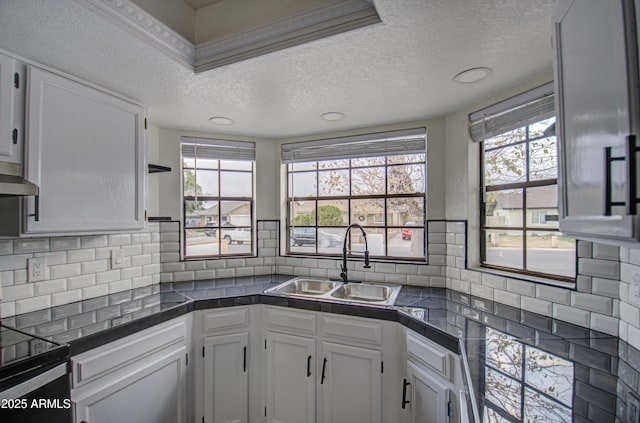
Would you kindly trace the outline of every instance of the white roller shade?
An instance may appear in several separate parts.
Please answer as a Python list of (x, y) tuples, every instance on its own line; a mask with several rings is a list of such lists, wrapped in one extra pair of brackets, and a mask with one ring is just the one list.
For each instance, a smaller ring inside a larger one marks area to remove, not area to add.
[(470, 125), (469, 131), (471, 139), (475, 142), (480, 142), (500, 134), (519, 128), (555, 115), (553, 84), (549, 83), (473, 113), (469, 115)]
[(235, 141), (214, 139), (191, 137), (181, 137), (182, 151), (183, 158), (196, 158), (194, 157), (209, 159), (238, 160), (245, 160), (250, 161), (255, 160), (255, 142)]
[(426, 128), (420, 128), (411, 129), (360, 135), (281, 144), (282, 161), (285, 163), (302, 162), (319, 160), (344, 159), (393, 155), (426, 153)]

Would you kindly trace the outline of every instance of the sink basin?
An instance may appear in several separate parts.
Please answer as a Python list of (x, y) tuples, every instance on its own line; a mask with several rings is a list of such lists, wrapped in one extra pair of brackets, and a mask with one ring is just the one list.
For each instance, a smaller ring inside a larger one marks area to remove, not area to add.
[(393, 305), (402, 287), (398, 285), (364, 284), (360, 283), (345, 283), (338, 281), (333, 281), (326, 279), (318, 279), (302, 277), (297, 277), (265, 291), (267, 293), (273, 293), (285, 295), (309, 297), (335, 301), (356, 302), (383, 305)]
[(332, 297), (353, 301), (372, 302), (376, 303), (389, 301), (388, 300), (393, 296), (395, 287), (383, 286), (384, 285), (358, 284), (349, 284), (341, 286), (331, 293)]
[(313, 296), (317, 296), (325, 294), (342, 284), (341, 283), (332, 281), (302, 278), (298, 278), (277, 287), (273, 290), (285, 294), (291, 294)]

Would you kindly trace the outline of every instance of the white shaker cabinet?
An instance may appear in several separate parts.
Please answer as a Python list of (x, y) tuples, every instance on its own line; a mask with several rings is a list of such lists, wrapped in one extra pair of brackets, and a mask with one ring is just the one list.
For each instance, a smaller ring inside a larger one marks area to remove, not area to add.
[(13, 175), (22, 176), (22, 169), (15, 164), (21, 164), (22, 154), (23, 125), (24, 77), (24, 65), (20, 64), (13, 58), (0, 54), (0, 173)]
[(381, 370), (382, 356), (381, 352), (377, 350), (327, 342), (323, 342), (320, 379), (320, 393), (322, 408), (321, 423), (382, 423), (382, 374)]
[(266, 336), (266, 393), (267, 423), (314, 423), (316, 418), (315, 401), (316, 365), (316, 343), (315, 339), (299, 336), (294, 336), (267, 331)]
[(626, 241), (640, 240), (639, 219), (637, 210), (638, 194), (637, 148), (640, 144), (638, 138), (638, 80), (637, 37), (634, 25), (633, 0), (559, 0), (555, 3), (553, 44), (555, 52), (554, 65), (555, 75), (560, 167), (559, 177), (561, 218), (560, 229), (563, 233), (578, 238)]
[[(399, 376), (399, 367), (395, 351), (397, 329), (395, 325), (368, 319), (297, 310), (290, 310), (266, 306), (264, 320), (266, 331), (266, 409), (267, 423), (343, 423), (379, 423), (384, 421), (398, 421), (399, 410), (394, 407), (393, 381)], [(387, 396), (383, 398), (383, 379), (388, 387)]]
[(145, 175), (145, 127), (144, 109), (140, 106), (92, 87), (34, 67), (29, 67), (27, 86), (27, 137), (25, 177), (40, 187), (40, 196), (26, 198), (23, 232), (29, 234), (92, 233), (140, 229), (144, 227)]
[(189, 318), (181, 317), (145, 330), (72, 357), (73, 383), (71, 398), (74, 404), (75, 422), (95, 423), (126, 422), (147, 423), (187, 423), (188, 405), (186, 400), (187, 376), (187, 356), (190, 336)]
[(249, 397), (248, 349), (249, 341), (249, 332), (213, 336), (205, 338), (204, 343), (205, 352), (204, 363), (204, 423), (248, 423)]
[(405, 423), (456, 423), (460, 421), (459, 413), (454, 412), (455, 393), (462, 385), (461, 376), (461, 368), (457, 365), (458, 361), (457, 357), (449, 351), (413, 331), (406, 330), (406, 350), (407, 354), (406, 375), (402, 382), (402, 408), (405, 412)]
[(440, 379), (430, 374), (421, 367), (410, 361), (407, 364), (407, 377), (403, 382), (403, 405), (408, 411), (407, 423), (447, 423), (449, 420), (448, 411), (450, 390)]
[(262, 334), (252, 328), (261, 309), (257, 307), (240, 306), (211, 310), (198, 311), (194, 316), (194, 337), (197, 343), (194, 349), (199, 352), (195, 364), (194, 382), (195, 392), (195, 420), (199, 422), (212, 423), (246, 423), (250, 421), (257, 421), (257, 416), (263, 418), (263, 407), (260, 399), (262, 378), (260, 374), (261, 366), (260, 356), (265, 352), (262, 343)]

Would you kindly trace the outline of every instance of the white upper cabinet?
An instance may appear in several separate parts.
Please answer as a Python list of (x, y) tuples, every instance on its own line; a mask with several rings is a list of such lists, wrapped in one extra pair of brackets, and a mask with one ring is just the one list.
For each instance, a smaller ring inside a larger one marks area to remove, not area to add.
[[(0, 54), (0, 162), (11, 163), (20, 163), (22, 156), (22, 147), (21, 138), (22, 126), (17, 125), (16, 121), (22, 118), (17, 102), (23, 98), (20, 90), (20, 74), (17, 75), (18, 67), (16, 60), (10, 57)], [(2, 169), (1, 173), (5, 174), (16, 173), (12, 171), (7, 172)], [(21, 175), (19, 168), (16, 171)]]
[(29, 234), (99, 233), (112, 231), (140, 229), (144, 227), (145, 149), (144, 109), (140, 106), (91, 87), (35, 67), (28, 67), (26, 116), (27, 139), (25, 177), (40, 187), (40, 196), (28, 198), (24, 215), (23, 232)]
[(636, 186), (638, 181), (636, 145), (640, 146), (638, 136), (638, 79), (637, 36), (635, 32), (633, 0), (559, 0), (555, 2), (554, 21), (554, 32), (556, 99), (558, 122), (557, 134), (560, 140), (560, 199), (561, 215), (560, 228), (563, 233), (578, 238), (624, 241), (638, 241), (640, 235), (636, 207), (638, 195)]

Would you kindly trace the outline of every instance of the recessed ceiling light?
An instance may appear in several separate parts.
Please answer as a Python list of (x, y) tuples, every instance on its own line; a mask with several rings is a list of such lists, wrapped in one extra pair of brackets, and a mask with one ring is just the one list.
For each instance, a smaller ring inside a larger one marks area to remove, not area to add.
[(219, 125), (230, 125), (234, 123), (235, 122), (231, 119), (226, 117), (212, 117), (208, 119), (213, 123)]
[(338, 112), (328, 112), (321, 115), (321, 118), (327, 121), (335, 121), (343, 119), (345, 116), (345, 114)]
[(487, 67), (477, 67), (465, 70), (459, 73), (453, 77), (454, 82), (465, 85), (466, 84), (470, 84), (481, 81), (490, 75), (493, 70)]

